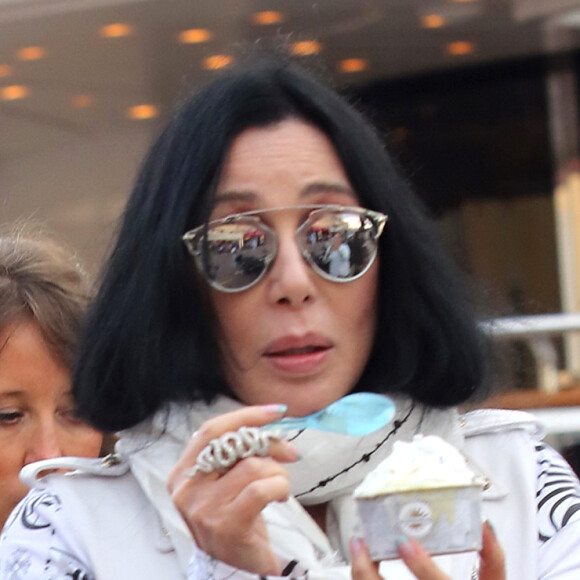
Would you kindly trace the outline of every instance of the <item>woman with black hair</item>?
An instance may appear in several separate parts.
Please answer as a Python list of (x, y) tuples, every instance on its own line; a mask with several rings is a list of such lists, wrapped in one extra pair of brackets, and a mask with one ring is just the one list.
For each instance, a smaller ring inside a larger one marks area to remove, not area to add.
[[(455, 407), (485, 392), (483, 342), (456, 272), (440, 248), (425, 216), (372, 129), (342, 98), (293, 64), (266, 57), (245, 64), (207, 85), (181, 106), (149, 152), (125, 211), (122, 226), (84, 332), (73, 385), (81, 415), (100, 429), (121, 431), (115, 454), (100, 464), (83, 460), (54, 461), (29, 468), (22, 476), (36, 487), (15, 512), (0, 544), (1, 578), (211, 578), (374, 579), (472, 580), (572, 578), (569, 572), (580, 560), (580, 520), (578, 482), (559, 455), (538, 443), (535, 422), (525, 414), (483, 412), (460, 416)], [(413, 540), (400, 538), (400, 560), (373, 565), (355, 530), (352, 490), (388, 454), (395, 440), (408, 440), (418, 433), (438, 435), (462, 450), (488, 479), (483, 514), (495, 523), (498, 538), (484, 525), (483, 551), (431, 558)], [(358, 390), (390, 395), (397, 407), (395, 421), (363, 437), (301, 429), (287, 442), (267, 425), (285, 416), (304, 417)], [(539, 459), (544, 467), (557, 463), (569, 489), (558, 496), (566, 510), (542, 527), (535, 493), (547, 481), (536, 474)], [(323, 259), (334, 236), (351, 239), (357, 231), (361, 252), (357, 263), (339, 277), (330, 272)], [(500, 542), (506, 551), (505, 573)]]

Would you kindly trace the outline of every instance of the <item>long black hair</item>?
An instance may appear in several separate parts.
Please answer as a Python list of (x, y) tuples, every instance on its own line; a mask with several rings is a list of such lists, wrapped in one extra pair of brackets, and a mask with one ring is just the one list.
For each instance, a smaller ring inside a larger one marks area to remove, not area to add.
[(293, 62), (265, 56), (248, 61), (202, 88), (177, 110), (147, 155), (129, 200), (114, 249), (105, 268), (103, 280), (84, 329), (74, 377), (74, 389), (80, 414), (95, 426), (109, 430), (127, 428), (150, 416), (168, 401), (209, 401), (221, 393), (231, 394), (221, 371), (206, 288), (197, 279), (180, 235), (208, 218), (224, 158), (234, 138), (246, 128), (272, 124), (290, 117), (300, 118), (322, 130), (332, 141), (362, 206), (389, 214), (389, 220), (380, 242), (380, 279), (377, 335), (372, 354), (360, 383), (352, 388), (387, 392), (403, 392), (428, 405), (443, 407), (464, 402), (481, 387), (483, 366), (482, 343), (458, 275), (438, 243), (431, 224), (405, 180), (399, 174), (372, 126), (343, 98)]

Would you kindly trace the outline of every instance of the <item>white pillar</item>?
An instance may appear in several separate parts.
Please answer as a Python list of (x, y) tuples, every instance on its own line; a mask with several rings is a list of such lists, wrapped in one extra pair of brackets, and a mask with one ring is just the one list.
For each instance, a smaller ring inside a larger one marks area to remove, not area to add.
[[(546, 43), (548, 51), (553, 54), (549, 56), (550, 68), (547, 77), (547, 88), (551, 143), (555, 176), (554, 209), (558, 256), (558, 264), (561, 304), (562, 311), (568, 313), (580, 313), (580, 174), (579, 119), (577, 101), (576, 76), (567, 50), (571, 44), (574, 31), (557, 23), (550, 23), (546, 29)], [(565, 364), (566, 369), (575, 379), (580, 378), (580, 334), (576, 332), (564, 334)]]

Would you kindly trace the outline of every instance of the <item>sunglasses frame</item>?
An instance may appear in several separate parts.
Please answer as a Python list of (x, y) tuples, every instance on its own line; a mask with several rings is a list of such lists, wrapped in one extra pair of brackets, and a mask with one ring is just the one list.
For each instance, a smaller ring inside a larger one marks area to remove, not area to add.
[[(252, 210), (233, 214), (203, 224), (183, 234), (182, 239), (188, 251), (193, 257), (198, 270), (210, 286), (222, 292), (233, 293), (244, 291), (255, 285), (266, 275), (277, 255), (278, 249), (278, 236), (275, 230), (259, 219), (260, 215), (278, 211), (291, 210), (310, 210), (308, 216), (296, 230), (296, 241), (303, 257), (308, 264), (318, 275), (327, 280), (338, 283), (346, 283), (356, 280), (364, 275), (375, 261), (378, 250), (378, 245), (371, 258), (362, 270), (352, 277), (344, 278), (333, 277), (316, 263), (308, 249), (304, 247), (300, 234), (310, 221), (319, 214), (328, 212), (333, 213), (339, 212), (354, 213), (369, 218), (374, 226), (373, 237), (375, 241), (382, 235), (388, 216), (380, 212), (356, 206), (346, 206), (330, 204), (313, 204), (311, 205), (287, 206), (258, 210)], [(262, 272), (247, 285), (237, 288), (228, 288), (215, 281), (208, 276), (203, 259), (201, 246), (207, 238), (202, 238), (213, 225), (234, 223), (248, 219), (255, 221), (263, 229), (272, 236), (275, 242), (274, 251), (264, 257), (265, 264)]]

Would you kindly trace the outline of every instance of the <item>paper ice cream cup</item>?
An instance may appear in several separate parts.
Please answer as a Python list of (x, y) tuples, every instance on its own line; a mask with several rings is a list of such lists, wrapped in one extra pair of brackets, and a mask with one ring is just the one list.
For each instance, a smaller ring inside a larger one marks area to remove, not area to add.
[(379, 560), (399, 558), (395, 541), (402, 536), (416, 540), (432, 555), (456, 553), (481, 549), (482, 524), (481, 509), (482, 486), (477, 484), (467, 486), (405, 491), (389, 493), (372, 497), (360, 497), (356, 499), (359, 521), (358, 533), (363, 537), (372, 559)]

